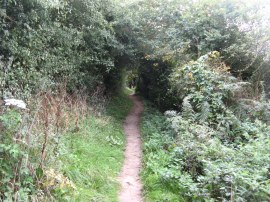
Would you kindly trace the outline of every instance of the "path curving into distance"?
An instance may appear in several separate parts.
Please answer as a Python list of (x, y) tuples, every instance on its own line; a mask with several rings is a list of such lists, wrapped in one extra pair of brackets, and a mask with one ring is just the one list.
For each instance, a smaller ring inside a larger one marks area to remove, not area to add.
[(126, 137), (125, 155), (124, 164), (120, 173), (119, 180), (121, 187), (118, 197), (120, 202), (143, 202), (142, 195), (142, 184), (140, 180), (139, 174), (141, 166), (142, 153), (141, 148), (141, 141), (139, 125), (140, 121), (141, 114), (143, 111), (143, 104), (140, 100), (136, 95), (131, 95), (129, 96), (133, 103), (133, 107), (131, 111), (125, 120), (124, 125), (124, 129)]

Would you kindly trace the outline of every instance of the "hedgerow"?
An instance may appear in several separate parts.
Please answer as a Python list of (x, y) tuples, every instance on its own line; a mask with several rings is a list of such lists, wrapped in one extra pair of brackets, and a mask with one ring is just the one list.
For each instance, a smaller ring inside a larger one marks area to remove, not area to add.
[[(157, 116), (150, 111), (150, 115), (145, 115), (142, 130), (145, 140), (144, 150), (145, 154), (145, 167), (143, 174), (145, 180), (146, 194), (151, 199), (151, 186), (157, 186), (174, 194), (174, 197), (178, 195), (178, 200), (217, 201), (268, 201), (270, 196), (269, 183), (269, 136), (270, 132), (268, 115), (269, 103), (265, 98), (252, 102), (245, 102), (254, 100), (252, 92), (247, 90), (249, 85), (235, 78), (228, 72), (228, 68), (218, 61), (218, 52), (213, 52), (183, 66), (175, 69), (171, 75), (171, 82), (176, 94), (182, 101), (181, 111), (165, 111), (167, 121), (161, 114)], [(148, 184), (148, 176), (157, 175), (157, 180)], [(258, 109), (254, 115), (254, 107), (263, 109), (261, 114)], [(234, 108), (239, 108), (236, 114)], [(154, 184), (164, 183), (163, 186)], [(166, 196), (159, 196), (159, 199)]]

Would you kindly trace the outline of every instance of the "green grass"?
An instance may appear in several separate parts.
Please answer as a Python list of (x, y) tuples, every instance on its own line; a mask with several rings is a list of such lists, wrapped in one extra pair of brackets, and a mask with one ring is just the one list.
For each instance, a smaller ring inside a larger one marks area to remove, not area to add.
[(142, 180), (144, 188), (144, 196), (145, 202), (182, 202), (186, 201), (181, 195), (180, 190), (175, 189), (174, 185), (170, 184), (164, 182), (161, 177), (159, 172), (163, 170), (168, 164), (170, 160), (170, 156), (165, 148), (172, 144), (172, 140), (170, 137), (171, 131), (168, 129), (166, 119), (163, 114), (154, 108), (149, 105), (151, 104), (145, 101), (145, 107), (142, 119), (141, 128), (141, 132), (143, 139), (143, 167), (141, 173)]
[(124, 92), (127, 94), (131, 94), (135, 93), (135, 88), (133, 88), (125, 87)]
[(126, 117), (132, 106), (132, 102), (128, 99), (126, 95), (122, 95), (113, 98), (108, 105), (106, 114), (99, 117), (89, 115), (85, 122), (81, 124), (80, 128), (82, 128), (79, 132), (66, 135), (64, 139), (65, 151), (61, 158), (63, 163), (63, 173), (76, 185), (76, 193), (69, 198), (69, 201), (83, 201), (112, 202), (117, 201), (117, 192), (119, 187), (117, 180), (123, 161), (124, 135), (122, 125), (124, 118)]

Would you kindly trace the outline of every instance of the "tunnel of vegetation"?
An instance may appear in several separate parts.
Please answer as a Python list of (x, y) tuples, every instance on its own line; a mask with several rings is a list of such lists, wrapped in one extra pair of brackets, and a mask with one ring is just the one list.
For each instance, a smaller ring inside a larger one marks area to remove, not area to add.
[[(56, 196), (43, 183), (46, 167), (46, 144), (49, 139), (48, 131), (56, 135), (50, 144), (58, 145), (57, 134), (62, 134), (65, 129), (67, 117), (84, 111), (79, 107), (87, 100), (93, 108), (99, 108), (102, 100), (120, 92), (125, 79), (145, 98), (151, 101), (160, 111), (165, 112), (166, 118), (148, 106), (141, 126), (145, 141), (144, 150), (145, 154), (143, 174), (146, 199), (150, 201), (196, 201), (265, 201), (270, 200), (269, 171), (270, 156), (269, 127), (270, 107), (269, 102), (270, 78), (269, 55), (270, 51), (269, 6), (265, 1), (243, 1), (229, 0), (215, 1), (161, 0), (135, 1), (105, 0), (3, 0), (0, 12), (1, 21), (0, 26), (0, 79), (1, 101), (10, 98), (22, 99), (32, 107), (29, 112), (1, 107), (0, 123), (0, 200), (19, 200)], [(33, 130), (33, 124), (26, 124), (33, 119), (40, 120), (42, 133), (44, 137), (39, 137), (39, 147), (31, 146), (32, 140), (19, 141), (27, 129)], [(55, 129), (50, 128), (50, 123), (53, 119), (48, 116), (55, 113)], [(78, 127), (79, 115), (74, 118), (75, 131)], [(61, 118), (62, 110), (69, 112)], [(61, 109), (62, 103), (66, 103), (67, 108)], [(58, 153), (58, 146), (54, 146), (56, 156)], [(69, 192), (61, 192), (61, 197)]]

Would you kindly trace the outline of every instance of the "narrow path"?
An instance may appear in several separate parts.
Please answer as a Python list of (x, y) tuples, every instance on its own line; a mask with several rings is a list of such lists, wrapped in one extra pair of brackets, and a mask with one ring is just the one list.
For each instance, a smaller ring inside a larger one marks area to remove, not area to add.
[(118, 196), (120, 202), (143, 202), (142, 195), (142, 185), (139, 176), (141, 165), (141, 159), (142, 155), (141, 146), (140, 130), (139, 128), (140, 116), (143, 110), (143, 105), (139, 98), (135, 95), (131, 95), (130, 98), (133, 101), (134, 105), (131, 111), (127, 117), (124, 123), (124, 129), (126, 137), (125, 158), (123, 167), (121, 173), (119, 177), (119, 181), (121, 184), (121, 189)]

